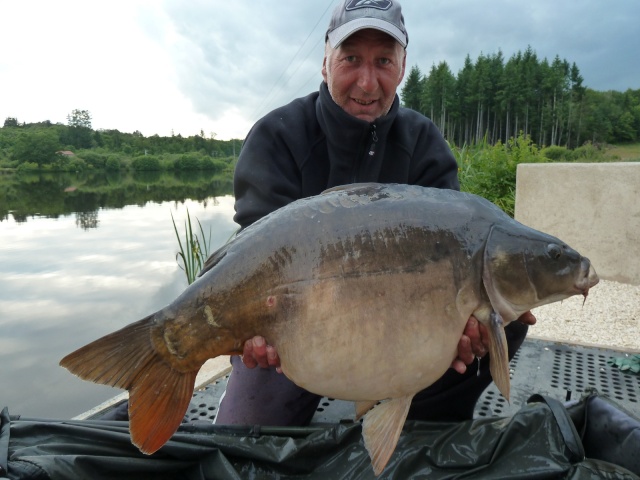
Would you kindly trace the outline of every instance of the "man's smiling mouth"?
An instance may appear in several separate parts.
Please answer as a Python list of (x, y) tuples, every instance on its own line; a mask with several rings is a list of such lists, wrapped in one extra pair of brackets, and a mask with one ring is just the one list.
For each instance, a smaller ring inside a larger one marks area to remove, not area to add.
[(352, 100), (361, 105), (366, 106), (373, 104), (376, 101), (374, 100), (362, 100), (354, 98)]

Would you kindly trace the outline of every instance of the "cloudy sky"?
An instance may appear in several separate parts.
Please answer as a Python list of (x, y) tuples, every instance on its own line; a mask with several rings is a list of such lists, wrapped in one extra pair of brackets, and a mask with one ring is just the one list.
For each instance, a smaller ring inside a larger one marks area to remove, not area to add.
[[(13, 116), (21, 122), (49, 121), (64, 123), (72, 109), (90, 110), (95, 129), (117, 129), (124, 132), (140, 131), (145, 135), (193, 135), (202, 132), (220, 139), (243, 138), (253, 123), (268, 111), (318, 88), (325, 30), (337, 0), (294, 1), (290, 0), (162, 0), (20, 0), (0, 0), (0, 121)], [(640, 63), (636, 46), (640, 45), (640, 2), (636, 0), (537, 0), (531, 3), (520, 0), (402, 0), (409, 37), (407, 68), (417, 64), (425, 74), (433, 64), (446, 61), (456, 75), (468, 53), (474, 61), (480, 53), (491, 54), (501, 49), (506, 59), (530, 45), (541, 58), (553, 59), (556, 55), (578, 65), (586, 86), (598, 90), (640, 89)]]

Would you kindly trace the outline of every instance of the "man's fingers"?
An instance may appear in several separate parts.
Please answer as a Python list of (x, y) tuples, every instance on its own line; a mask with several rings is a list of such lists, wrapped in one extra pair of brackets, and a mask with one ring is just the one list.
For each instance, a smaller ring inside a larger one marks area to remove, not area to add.
[[(465, 328), (464, 334), (469, 338), (471, 351), (474, 357), (482, 357), (487, 353), (488, 339), (488, 333), (486, 327), (479, 322), (473, 315), (469, 319)], [(468, 366), (474, 358), (467, 362), (467, 359), (463, 359)]]
[(242, 359), (244, 364), (249, 368), (254, 368), (257, 366), (264, 368), (268, 368), (269, 364), (267, 358), (267, 348), (265, 338), (257, 336), (246, 341), (243, 348), (243, 354)]
[[(478, 321), (473, 315), (468, 320), (463, 333), (458, 344), (458, 357), (452, 362), (451, 367), (459, 373), (465, 373), (467, 365), (469, 365), (474, 361), (476, 357), (481, 358), (487, 354), (489, 343), (489, 332), (486, 326)], [(519, 321), (528, 325), (533, 325), (537, 322), (535, 316), (530, 312), (525, 312), (520, 316)]]
[(475, 347), (474, 352), (476, 357), (483, 357), (488, 351), (489, 341), (490, 343), (489, 336), (489, 332), (486, 326), (478, 321), (478, 329), (480, 333), (480, 341)]
[(517, 320), (527, 325), (535, 325), (537, 321), (536, 317), (529, 311), (524, 313)]
[(268, 364), (269, 366), (278, 367), (280, 366), (280, 361), (275, 348), (272, 346), (268, 345), (266, 351)]
[(267, 357), (267, 345), (264, 337), (259, 336), (255, 336), (252, 340), (253, 346), (253, 357), (257, 363), (261, 368), (268, 368), (269, 364)]
[(463, 375), (466, 371), (467, 367), (464, 362), (459, 359), (455, 359), (452, 363), (451, 366), (455, 371)]
[[(458, 356), (452, 364), (453, 368), (460, 372), (461, 364), (464, 368), (461, 373), (462, 373), (466, 370), (466, 366), (472, 363), (475, 358), (475, 356), (471, 348), (471, 342), (469, 337), (463, 334), (459, 341), (458, 348)], [(458, 364), (458, 368), (456, 368), (456, 364)]]
[(244, 345), (243, 350), (242, 360), (247, 368), (255, 368), (258, 364), (253, 356), (253, 343), (252, 339), (246, 341)]
[(280, 360), (275, 347), (269, 345), (268, 346), (264, 337), (256, 336), (251, 339), (247, 340), (244, 345), (242, 358), (243, 362), (247, 368), (254, 368), (259, 365), (262, 368), (276, 367), (277, 373), (282, 373), (280, 366)]

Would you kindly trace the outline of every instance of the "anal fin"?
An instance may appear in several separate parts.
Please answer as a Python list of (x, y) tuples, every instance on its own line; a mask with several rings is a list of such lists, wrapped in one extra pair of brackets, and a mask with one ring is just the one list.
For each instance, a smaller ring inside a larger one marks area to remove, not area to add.
[(368, 411), (375, 407), (379, 400), (375, 400), (373, 401), (359, 401), (355, 402), (356, 420), (358, 420), (364, 416)]
[(492, 311), (490, 315), (489, 328), (489, 343), (490, 365), (490, 372), (495, 383), (501, 393), (508, 402), (510, 398), (510, 381), (509, 366), (508, 349), (503, 319), (497, 312)]
[(362, 429), (365, 446), (371, 459), (373, 469), (376, 476), (381, 474), (395, 449), (407, 416), (413, 395), (390, 399), (378, 405), (367, 413), (364, 420)]

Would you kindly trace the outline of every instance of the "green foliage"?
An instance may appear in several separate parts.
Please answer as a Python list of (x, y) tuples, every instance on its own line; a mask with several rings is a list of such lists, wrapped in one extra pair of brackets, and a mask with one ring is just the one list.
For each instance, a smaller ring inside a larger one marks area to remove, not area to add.
[(51, 165), (50, 170), (60, 171), (79, 172), (86, 170), (87, 166), (86, 162), (82, 159), (75, 156), (71, 157), (60, 155), (55, 162)]
[(541, 154), (548, 159), (552, 161), (560, 162), (565, 161), (570, 161), (571, 152), (565, 147), (557, 146), (552, 146), (541, 149)]
[(112, 155), (107, 158), (107, 159), (105, 163), (105, 167), (107, 171), (116, 171), (120, 170), (121, 166), (121, 164), (119, 158), (113, 155)]
[(67, 116), (68, 128), (61, 134), (61, 141), (67, 144), (71, 145), (77, 149), (86, 148), (91, 148), (93, 144), (93, 132), (91, 128), (91, 116), (88, 110), (81, 110), (75, 109)]
[(512, 138), (504, 145), (500, 142), (493, 146), (486, 143), (472, 147), (453, 148), (459, 167), (459, 175), (461, 190), (481, 196), (493, 202), (510, 215), (514, 216), (516, 172), (518, 163), (534, 163), (546, 161), (529, 137), (522, 134), (516, 138)]
[[(637, 140), (640, 136), (640, 90), (629, 90), (625, 92), (596, 92), (583, 86), (583, 78), (576, 64), (572, 64), (556, 55), (551, 61), (540, 59), (530, 46), (523, 52), (519, 51), (506, 61), (501, 51), (490, 55), (480, 54), (475, 62), (467, 55), (462, 69), (454, 76), (446, 62), (433, 65), (427, 76), (418, 81), (419, 67), (412, 67), (402, 92), (403, 103), (431, 118), (450, 142), (462, 145), (479, 144), (486, 140), (491, 144), (505, 142), (522, 131), (540, 146), (564, 145), (571, 149), (587, 141), (614, 143)], [(418, 87), (420, 102), (414, 101)]]
[(222, 171), (226, 165), (224, 162), (221, 162), (210, 157), (202, 157), (200, 163), (202, 170), (210, 170), (216, 172)]
[(19, 124), (17, 118), (11, 117), (7, 117), (4, 122), (3, 128), (4, 127), (19, 127)]
[(214, 159), (208, 158), (203, 159), (203, 169), (206, 170), (212, 171), (216, 173), (228, 173), (232, 174), (234, 169), (234, 160), (231, 156), (225, 159), (216, 158)]
[(202, 169), (202, 159), (201, 154), (193, 153), (181, 155), (176, 161), (175, 164), (175, 168), (179, 170), (198, 170)]
[(20, 163), (16, 169), (19, 172), (32, 171), (36, 171), (40, 170), (40, 166), (37, 163), (33, 162), (22, 162), (24, 163)]
[(638, 137), (638, 130), (634, 124), (634, 115), (629, 111), (625, 111), (615, 120), (613, 127), (613, 133), (616, 138), (623, 142), (629, 141), (630, 142), (635, 141)]
[[(24, 162), (38, 163), (40, 169), (68, 171), (84, 169), (111, 170), (132, 168), (139, 171), (162, 170), (175, 169), (181, 171), (194, 171), (205, 170), (213, 172), (232, 172), (242, 144), (241, 140), (220, 141), (215, 139), (215, 134), (206, 137), (202, 129), (197, 135), (186, 137), (179, 135), (146, 137), (139, 131), (124, 133), (117, 130), (101, 130), (95, 131), (91, 129), (91, 113), (86, 110), (73, 110), (67, 117), (68, 125), (53, 124), (49, 121), (21, 125), (15, 117), (7, 117), (0, 131), (0, 168), (16, 168)], [(70, 150), (76, 153), (77, 161), (61, 160), (51, 155), (50, 140), (55, 138), (56, 147), (52, 151)], [(47, 156), (37, 149), (48, 151)], [(115, 159), (108, 162), (109, 158), (114, 155)], [(152, 157), (144, 159), (138, 157)]]
[(146, 171), (161, 170), (160, 160), (156, 156), (150, 155), (143, 155), (133, 158), (131, 163), (131, 167), (135, 170), (140, 171)]
[(571, 160), (579, 162), (599, 162), (604, 160), (603, 150), (598, 146), (591, 143), (592, 142), (587, 142), (580, 147), (579, 147), (572, 151), (571, 156)]
[(86, 151), (77, 152), (77, 156), (81, 158), (86, 162), (86, 164), (98, 169), (102, 169), (106, 167), (107, 155), (94, 152), (90, 150), (84, 150)]
[(36, 163), (40, 167), (54, 163), (58, 157), (56, 153), (60, 149), (59, 141), (55, 133), (48, 131), (36, 131), (34, 132), (25, 132), (20, 134), (13, 146), (12, 153), (13, 158), (21, 162), (31, 162)]
[(74, 109), (67, 117), (68, 125), (71, 127), (78, 127), (82, 128), (91, 129), (91, 115), (88, 110), (84, 110)]
[(188, 284), (192, 284), (195, 280), (197, 275), (200, 271), (209, 255), (209, 251), (211, 240), (211, 230), (209, 230), (209, 238), (205, 236), (202, 225), (198, 219), (196, 219), (200, 231), (201, 237), (194, 233), (190, 215), (187, 209), (187, 220), (185, 221), (184, 232), (185, 232), (184, 245), (182, 241), (172, 214), (171, 216), (175, 234), (178, 241), (179, 251), (176, 255), (176, 260), (179, 266), (185, 273)]
[(401, 93), (402, 102), (403, 106), (419, 112), (421, 111), (421, 94), (423, 87), (423, 76), (418, 66), (414, 65), (411, 69), (403, 87)]
[(541, 154), (547, 159), (551, 161), (562, 162), (600, 162), (607, 161), (604, 152), (600, 147), (595, 145), (590, 142), (587, 142), (583, 145), (575, 149), (571, 150), (564, 147), (556, 146), (546, 147), (541, 150)]

